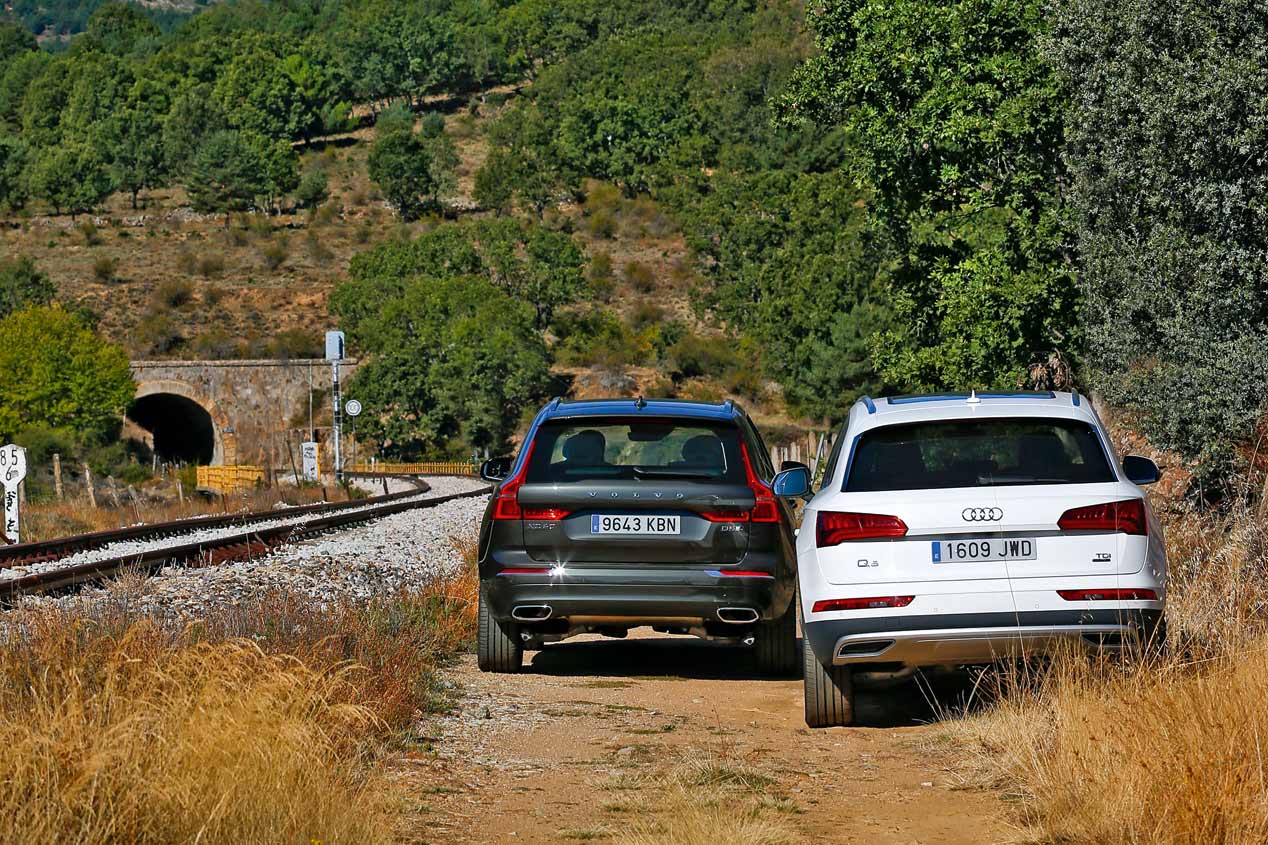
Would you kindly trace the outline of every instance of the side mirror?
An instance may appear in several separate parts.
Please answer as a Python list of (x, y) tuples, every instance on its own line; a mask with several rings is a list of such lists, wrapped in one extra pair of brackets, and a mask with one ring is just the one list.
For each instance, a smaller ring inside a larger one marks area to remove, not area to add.
[(780, 472), (775, 478), (772, 486), (774, 494), (782, 498), (798, 498), (808, 494), (810, 486), (810, 472), (805, 466), (796, 466)]
[(480, 476), (482, 480), (493, 482), (499, 482), (505, 479), (510, 470), (511, 460), (505, 457), (492, 458), (483, 462), (480, 468)]
[(785, 460), (781, 463), (780, 470), (781, 472), (793, 469), (800, 468), (808, 469), (807, 465), (798, 461)]
[(1151, 460), (1141, 456), (1129, 455), (1123, 458), (1122, 465), (1124, 472), (1130, 482), (1139, 485), (1148, 485), (1159, 481), (1161, 475), (1158, 466)]

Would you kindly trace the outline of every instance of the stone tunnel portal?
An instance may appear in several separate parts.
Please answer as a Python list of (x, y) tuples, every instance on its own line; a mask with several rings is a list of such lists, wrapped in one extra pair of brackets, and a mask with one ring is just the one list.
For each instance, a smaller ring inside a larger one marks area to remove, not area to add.
[(186, 397), (171, 393), (154, 393), (136, 399), (127, 414), (129, 419), (152, 434), (155, 452), (161, 461), (211, 464), (215, 453), (215, 427), (210, 413), (196, 402)]

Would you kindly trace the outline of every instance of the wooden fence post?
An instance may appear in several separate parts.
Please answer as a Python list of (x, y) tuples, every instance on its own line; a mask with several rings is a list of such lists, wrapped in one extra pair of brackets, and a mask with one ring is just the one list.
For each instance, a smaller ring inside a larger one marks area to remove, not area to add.
[(53, 453), (53, 465), (55, 489), (55, 494), (59, 502), (63, 501), (63, 486), (61, 468), (60, 453)]
[(98, 507), (95, 493), (91, 471), (87, 462), (83, 462), (83, 468), (88, 499), (90, 504), (94, 509)]

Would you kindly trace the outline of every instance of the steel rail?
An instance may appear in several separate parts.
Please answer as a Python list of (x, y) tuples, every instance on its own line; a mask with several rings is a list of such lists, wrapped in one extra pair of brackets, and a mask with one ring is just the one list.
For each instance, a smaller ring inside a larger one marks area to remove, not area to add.
[(153, 539), (160, 540), (197, 530), (215, 529), (323, 512), (330, 512), (377, 503), (384, 503), (417, 495), (430, 489), (427, 483), (413, 477), (385, 474), (378, 477), (403, 479), (415, 483), (419, 489), (363, 499), (332, 503), (319, 503), (260, 511), (188, 518), (165, 522), (144, 524), (62, 537), (49, 540), (0, 546), (0, 568), (51, 561), (81, 552), (95, 550), (116, 542)]
[(346, 506), (327, 515), (296, 524), (276, 526), (145, 551), (22, 576), (0, 582), (0, 605), (9, 606), (19, 597), (63, 590), (106, 580), (123, 571), (154, 572), (170, 565), (198, 566), (211, 565), (261, 556), (281, 545), (350, 525), (375, 519), (413, 509), (430, 508), (450, 501), (488, 494), (492, 488), (484, 488), (432, 498), (418, 498), (419, 491), (379, 498), (380, 504), (363, 507), (369, 500), (359, 501), (360, 509), (352, 511)]

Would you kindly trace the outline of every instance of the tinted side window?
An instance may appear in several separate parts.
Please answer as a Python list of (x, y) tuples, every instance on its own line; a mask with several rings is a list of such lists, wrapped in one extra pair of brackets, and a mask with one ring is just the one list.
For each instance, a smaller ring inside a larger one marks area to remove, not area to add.
[(528, 483), (566, 482), (599, 479), (630, 479), (642, 477), (672, 475), (690, 479), (744, 483), (744, 474), (740, 449), (740, 431), (734, 426), (690, 419), (606, 418), (554, 420), (541, 426), (535, 437), (527, 475)]
[(997, 418), (977, 420), (938, 421), (887, 426), (868, 431), (861, 437), (844, 486), (845, 492), (862, 492), (1002, 486), (1113, 482), (1115, 478), (1095, 430), (1088, 424), (1072, 420), (1031, 418)]
[(835, 439), (821, 483), (820, 489), (823, 489), (829, 485), (834, 477), (841, 455), (843, 445), (846, 439), (846, 434), (848, 423), (848, 418), (847, 422), (843, 424)]

